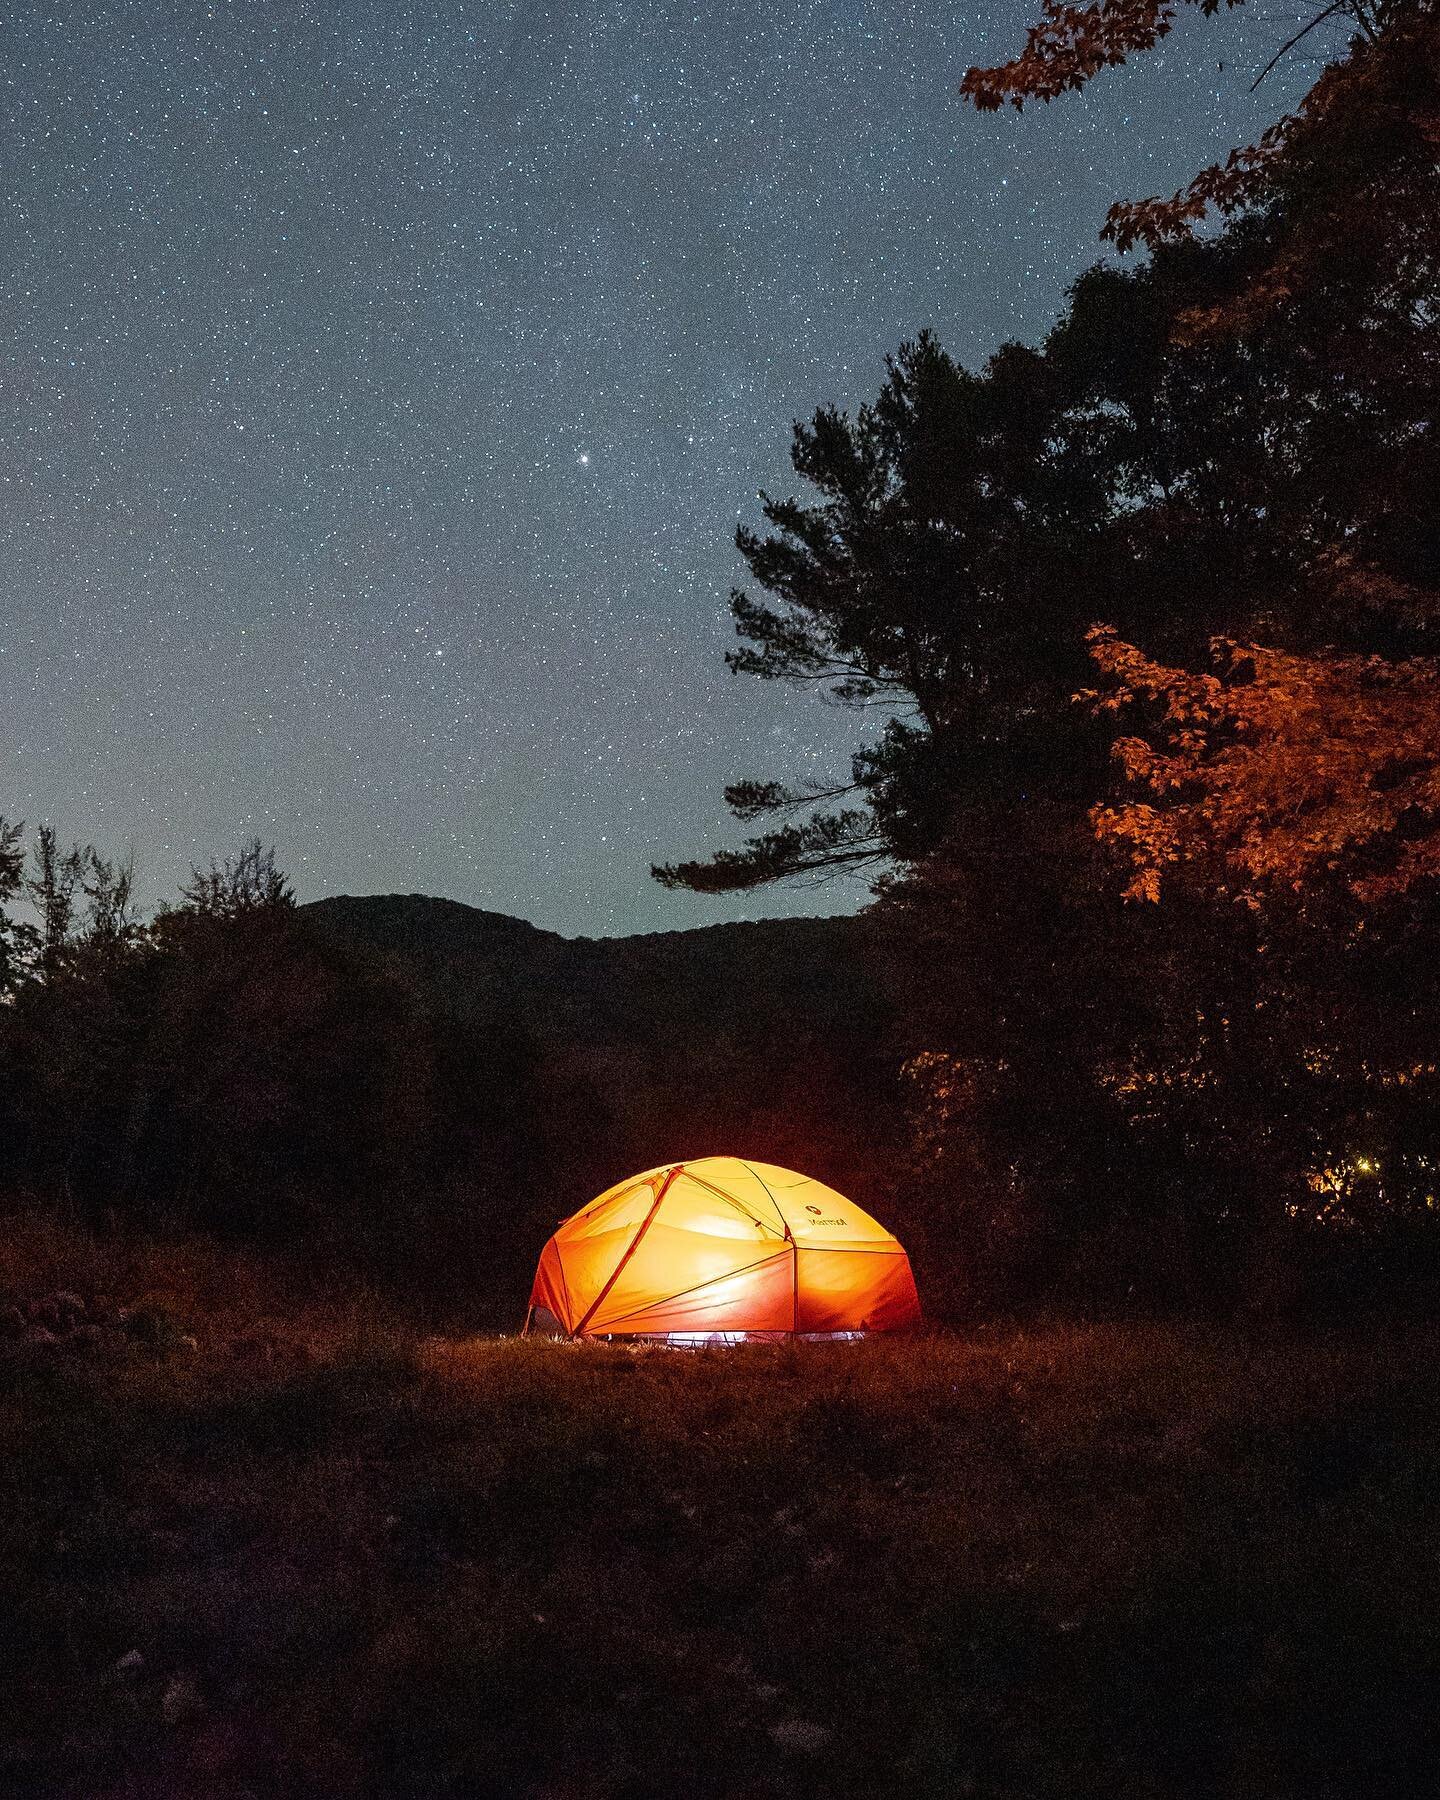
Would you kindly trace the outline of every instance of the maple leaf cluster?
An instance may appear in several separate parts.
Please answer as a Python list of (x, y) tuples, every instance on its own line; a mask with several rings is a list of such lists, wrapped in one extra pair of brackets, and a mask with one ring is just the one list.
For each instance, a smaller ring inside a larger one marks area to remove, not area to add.
[[(971, 67), (961, 83), (961, 93), (981, 111), (996, 111), (1008, 102), (1020, 111), (1027, 100), (1049, 101), (1083, 86), (1105, 68), (1122, 65), (1134, 54), (1151, 49), (1172, 30), (1177, 12), (1176, 0), (1098, 0), (1089, 6), (1077, 7), (1046, 0), (1038, 23), (1029, 29), (1022, 54), (1007, 63), (989, 68)], [(1184, 0), (1209, 16), (1221, 10), (1222, 0)], [(1243, 0), (1223, 0), (1225, 7), (1241, 4)]]
[[(1349, 25), (1355, 33), (1346, 57), (1327, 66), (1295, 111), (1270, 124), (1254, 145), (1237, 147), (1173, 194), (1113, 203), (1101, 234), (1123, 252), (1139, 245), (1150, 248), (1188, 236), (1209, 214), (1232, 215), (1284, 195), (1295, 213), (1289, 259), (1308, 238), (1311, 256), (1354, 226), (1373, 237), (1377, 218), (1405, 191), (1395, 174), (1408, 159), (1432, 164), (1440, 144), (1440, 68), (1436, 54), (1434, 6), (1427, 0), (1399, 0), (1373, 7), (1364, 0), (1332, 0), (1278, 50), (1272, 63), (1323, 24)], [(1102, 0), (1082, 8), (1046, 0), (1040, 21), (1029, 30), (1022, 55), (1000, 66), (968, 69), (960, 90), (981, 112), (1055, 99), (1157, 45), (1174, 28), (1176, 0)], [(1209, 17), (1244, 0), (1182, 0)], [(1265, 285), (1273, 293), (1288, 290), (1277, 269)]]
[(1301, 893), (1327, 883), (1339, 883), (1367, 903), (1406, 892), (1424, 877), (1440, 875), (1440, 664), (1430, 657), (1391, 661), (1375, 656), (1314, 657), (1218, 638), (1213, 642), (1215, 673), (1168, 667), (1100, 625), (1090, 633), (1091, 654), (1110, 685), (1081, 696), (1103, 710), (1143, 703), (1160, 714), (1153, 735), (1118, 738), (1113, 753), (1128, 782), (1147, 797), (1097, 806), (1090, 815), (1100, 838), (1122, 848), (1134, 866), (1127, 897), (1157, 902), (1165, 877), (1194, 875), (1253, 904), (1276, 892)]

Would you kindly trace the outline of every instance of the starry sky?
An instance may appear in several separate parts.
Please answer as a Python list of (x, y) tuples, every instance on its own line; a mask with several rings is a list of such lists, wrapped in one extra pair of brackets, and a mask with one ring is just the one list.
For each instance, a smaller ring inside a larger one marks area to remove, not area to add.
[(879, 389), (885, 353), (927, 325), (972, 366), (1009, 338), (1038, 339), (1058, 312), (1113, 198), (1170, 189), (1284, 109), (1315, 72), (1300, 63), (1247, 92), (1282, 31), (1271, 14), (1184, 21), (1160, 55), (1048, 110), (980, 119), (955, 96), (965, 66), (1012, 54), (1032, 11), (1024, 0), (304, 0), (7, 0), (0, 46), (0, 812), (133, 857), (147, 898), (255, 834), (272, 843), (301, 895), (423, 890), (590, 936), (860, 905), (861, 885), (764, 892), (726, 902), (661, 891), (648, 866), (740, 841), (719, 790), (737, 776), (826, 778), (846, 766), (857, 715), (726, 670), (736, 518), (755, 519), (757, 490), (790, 491), (789, 423), (829, 401), (853, 408)]

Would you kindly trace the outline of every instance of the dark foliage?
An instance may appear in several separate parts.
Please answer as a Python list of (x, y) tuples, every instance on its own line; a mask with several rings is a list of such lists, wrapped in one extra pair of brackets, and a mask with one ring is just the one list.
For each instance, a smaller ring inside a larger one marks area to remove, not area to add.
[[(732, 786), (726, 798), (744, 821), (782, 820), (742, 849), (656, 871), (665, 882), (716, 892), (868, 863), (888, 915), (908, 1034), (916, 1151), (940, 1215), (1001, 1292), (1067, 1286), (1090, 1299), (1228, 1292), (1273, 1305), (1311, 1253), (1305, 1227), (1408, 1257), (1436, 1220), (1436, 990), (1434, 635), (1440, 590), (1436, 322), (1440, 315), (1440, 15), (1428, 0), (1331, 8), (1359, 33), (1292, 118), (1175, 200), (1116, 209), (1111, 232), (1154, 251), (1139, 269), (1094, 268), (1039, 351), (1007, 345), (980, 374), (959, 370), (929, 337), (901, 349), (877, 402), (850, 418), (824, 408), (796, 431), (793, 462), (806, 496), (764, 502), (768, 533), (739, 532), (739, 545), (765, 598), (736, 594), (737, 671), (826, 686), (838, 703), (880, 708), (846, 780), (810, 797), (770, 778)], [(1176, 9), (1144, 0), (1047, 8), (1016, 62), (967, 76), (966, 94), (982, 108), (1055, 98), (1166, 35)], [(1213, 639), (1230, 641), (1233, 689), (1269, 670), (1255, 644), (1276, 646), (1272, 714), (1177, 709)], [(1141, 702), (1121, 759), (1141, 788), (1120, 810), (1108, 741), (1116, 699)], [(1076, 706), (1088, 629), (1119, 692)], [(1120, 901), (1126, 872), (1093, 844), (1094, 830), (1139, 860), (1130, 895), (1165, 898), (1158, 911)], [(1305, 892), (1281, 905), (1234, 878), (1235, 866), (1273, 871)], [(1207, 237), (1192, 228), (1213, 207), (1229, 222)]]
[(189, 1228), (260, 1247), (306, 1250), (464, 1318), (508, 1323), (521, 1315), (536, 1252), (556, 1222), (621, 1175), (667, 1159), (736, 1148), (869, 1190), (899, 1136), (897, 1061), (886, 1000), (866, 961), (866, 926), (853, 920), (777, 922), (627, 940), (569, 941), (510, 919), (422, 896), (333, 900), (298, 909), (270, 861), (257, 848), (195, 880), (183, 900), (118, 951), (94, 923), (55, 937), (51, 966), (38, 959), (0, 1018), (0, 1186), (50, 1198), (84, 1220), (130, 1229)]

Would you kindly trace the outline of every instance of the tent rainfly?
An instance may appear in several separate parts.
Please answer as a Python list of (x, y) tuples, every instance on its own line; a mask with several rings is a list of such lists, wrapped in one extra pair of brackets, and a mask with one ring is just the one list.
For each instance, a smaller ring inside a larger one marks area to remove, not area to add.
[(773, 1165), (720, 1156), (655, 1168), (618, 1184), (560, 1225), (540, 1254), (525, 1330), (577, 1337), (661, 1337), (679, 1343), (801, 1336), (843, 1336), (899, 1329), (919, 1321), (919, 1303), (908, 1257), (897, 1239), (855, 1204), (814, 1179)]

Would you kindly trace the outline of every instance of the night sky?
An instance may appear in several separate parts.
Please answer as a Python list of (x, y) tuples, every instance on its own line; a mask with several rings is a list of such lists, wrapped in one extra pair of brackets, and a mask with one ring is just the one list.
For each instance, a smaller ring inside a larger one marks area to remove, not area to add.
[(0, 812), (133, 857), (147, 898), (254, 834), (273, 844), (301, 895), (424, 890), (587, 935), (858, 905), (864, 887), (834, 885), (718, 901), (662, 892), (648, 865), (740, 841), (719, 789), (737, 776), (827, 778), (844, 766), (860, 720), (815, 698), (726, 671), (736, 516), (754, 517), (758, 487), (790, 491), (789, 422), (827, 401), (853, 406), (877, 392), (885, 353), (926, 325), (971, 365), (1008, 337), (1038, 338), (1089, 261), (1111, 199), (1169, 189), (1276, 115), (1314, 75), (1305, 64), (1246, 92), (1280, 35), (1272, 15), (1184, 22), (1162, 57), (1025, 117), (978, 118), (955, 97), (964, 67), (1018, 49), (1028, 0), (763, 0), (476, 0), (425, 5), (389, 0), (116, 0), (110, 5), (9, 0), (0, 42)]

